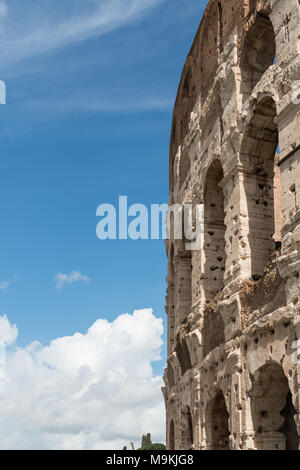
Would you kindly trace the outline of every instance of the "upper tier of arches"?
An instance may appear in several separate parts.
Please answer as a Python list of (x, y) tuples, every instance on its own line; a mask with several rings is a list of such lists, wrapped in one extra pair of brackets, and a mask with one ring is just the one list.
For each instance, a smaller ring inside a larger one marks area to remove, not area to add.
[[(219, 65), (219, 58), (232, 34), (236, 29), (239, 40), (238, 59), (241, 71), (241, 91), (244, 101), (250, 95), (252, 90), (269, 66), (273, 64), (276, 57), (276, 45), (274, 29), (269, 17), (271, 0), (247, 0), (240, 2), (233, 0), (210, 0), (207, 6), (192, 46), (183, 69), (174, 108), (172, 126), (170, 148), (170, 188), (174, 188), (174, 158), (179, 147), (183, 142), (188, 133), (191, 114), (198, 99), (203, 103), (208, 95), (210, 90), (214, 83), (214, 79)], [(251, 42), (251, 54), (247, 52), (249, 48)]]

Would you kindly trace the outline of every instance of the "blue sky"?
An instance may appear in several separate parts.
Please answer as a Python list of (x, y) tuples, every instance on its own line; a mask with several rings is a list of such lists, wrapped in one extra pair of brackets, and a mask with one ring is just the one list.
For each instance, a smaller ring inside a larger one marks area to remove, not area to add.
[[(106, 0), (42, 0), (12, 0), (0, 3), (0, 37), (1, 43), (0, 78), (7, 83), (7, 105), (0, 107), (1, 252), (0, 275), (0, 313), (8, 316), (10, 322), (18, 324), (19, 332), (18, 344), (22, 346), (34, 340), (47, 344), (51, 339), (87, 330), (99, 317), (111, 321), (121, 314), (138, 309), (152, 308), (156, 316), (164, 317), (167, 261), (163, 241), (101, 241), (96, 238), (96, 207), (103, 203), (117, 203), (119, 195), (127, 195), (129, 203), (162, 203), (168, 201), (168, 155), (172, 110), (183, 65), (207, 2), (196, 0), (181, 1), (177, 0)], [(79, 271), (90, 278), (90, 282), (75, 282), (57, 290), (54, 279), (57, 273), (68, 273)], [(164, 359), (155, 366), (157, 373), (162, 374)]]

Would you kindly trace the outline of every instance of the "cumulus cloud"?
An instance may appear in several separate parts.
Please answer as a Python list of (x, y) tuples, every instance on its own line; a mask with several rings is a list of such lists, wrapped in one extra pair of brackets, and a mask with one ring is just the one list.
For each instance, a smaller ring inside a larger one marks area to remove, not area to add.
[(11, 325), (7, 317), (8, 316), (3, 315), (5, 316), (0, 317), (0, 341), (4, 342), (7, 346), (9, 346), (13, 344), (16, 340), (18, 336), (18, 330), (16, 326), (17, 325)]
[(57, 289), (61, 290), (65, 285), (72, 284), (76, 282), (81, 282), (88, 283), (92, 280), (87, 276), (82, 275), (79, 271), (73, 271), (69, 274), (58, 273), (55, 277), (55, 281)]
[[(155, 440), (164, 441), (164, 406), (161, 392), (162, 378), (154, 375), (151, 364), (160, 359), (161, 339), (163, 331), (162, 320), (155, 317), (151, 309), (146, 309), (122, 315), (112, 322), (102, 319), (97, 320), (85, 334), (77, 333), (69, 337), (57, 338), (45, 347), (35, 342), (23, 348), (15, 347), (8, 351), (6, 365), (0, 367), (0, 449), (121, 449), (131, 441), (139, 445), (142, 433), (151, 432)], [(17, 331), (15, 326), (10, 325), (6, 317), (1, 317), (0, 330), (9, 343), (16, 339)]]

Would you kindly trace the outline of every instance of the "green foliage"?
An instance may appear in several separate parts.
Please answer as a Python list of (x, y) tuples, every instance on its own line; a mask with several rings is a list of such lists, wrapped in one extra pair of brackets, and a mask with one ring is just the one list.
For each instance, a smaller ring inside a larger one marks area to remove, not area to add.
[(152, 444), (151, 435), (149, 432), (147, 435), (143, 435), (142, 438), (141, 448), (147, 447), (148, 446)]
[(149, 451), (162, 450), (166, 450), (166, 446), (164, 444), (158, 443), (151, 443), (146, 445), (145, 445), (138, 449), (140, 451), (148, 450)]
[[(166, 450), (166, 446), (164, 444), (160, 443), (152, 443), (151, 436), (151, 434), (149, 433), (147, 434), (142, 436), (142, 440), (141, 447), (138, 449), (136, 450), (141, 451), (153, 451)], [(124, 446), (123, 450), (127, 450), (126, 446), (125, 448)], [(133, 450), (134, 450), (133, 444), (131, 443)]]

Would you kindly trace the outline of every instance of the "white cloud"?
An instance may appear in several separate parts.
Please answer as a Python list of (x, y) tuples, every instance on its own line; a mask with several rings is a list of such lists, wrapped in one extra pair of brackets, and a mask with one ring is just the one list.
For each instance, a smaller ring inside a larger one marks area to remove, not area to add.
[(70, 284), (72, 284), (76, 282), (81, 282), (88, 283), (92, 280), (88, 277), (83, 275), (78, 271), (73, 271), (69, 274), (58, 273), (55, 277), (55, 280), (57, 289), (62, 289), (65, 285)]
[[(164, 441), (164, 406), (161, 392), (162, 378), (153, 374), (151, 363), (160, 359), (161, 337), (163, 331), (162, 320), (155, 317), (150, 308), (129, 314), (122, 315), (112, 322), (100, 319), (93, 324), (86, 334), (77, 333), (72, 336), (53, 340), (48, 348), (34, 342), (25, 348), (17, 348), (7, 353), (7, 365), (0, 367), (0, 449), (121, 449), (131, 441), (139, 445), (142, 433), (151, 432), (155, 441)], [(0, 331), (7, 329), (8, 318), (4, 317), (0, 323)], [(7, 336), (11, 340), (16, 337), (16, 329), (10, 325), (12, 333)]]
[(16, 340), (18, 336), (18, 330), (16, 326), (17, 325), (11, 325), (6, 315), (3, 316), (0, 316), (0, 341), (4, 342), (7, 346), (9, 346), (13, 344)]
[(3, 1), (2, 5), (3, 13), (7, 16), (2, 33), (1, 41), (2, 47), (1, 59), (5, 62), (34, 56), (78, 42), (102, 35), (139, 19), (149, 10), (165, 0), (80, 0), (76, 2), (72, 0), (64, 0), (64, 2), (50, 2), (46, 0), (27, 0), (25, 8), (23, 0), (16, 0), (10, 7), (8, 16)]

